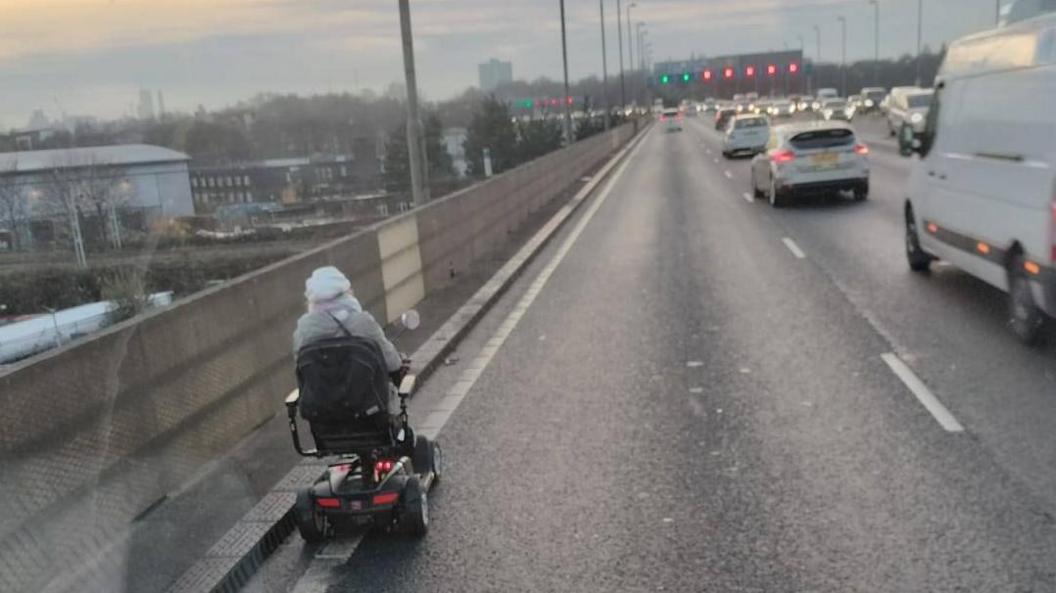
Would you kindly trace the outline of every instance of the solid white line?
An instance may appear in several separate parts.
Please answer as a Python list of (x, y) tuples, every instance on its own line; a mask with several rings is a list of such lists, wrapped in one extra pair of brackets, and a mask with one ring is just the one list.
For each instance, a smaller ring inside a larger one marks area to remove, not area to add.
[(932, 393), (928, 388), (917, 376), (899, 357), (892, 353), (886, 353), (881, 356), (884, 361), (942, 427), (947, 432), (956, 433), (963, 432), (964, 428), (951, 413)]
[(793, 254), (796, 258), (801, 259), (805, 259), (806, 255), (805, 254), (792, 239), (786, 237), (782, 239), (782, 240), (786, 246)]
[(732, 174), (729, 170), (725, 170), (724, 173), (724, 174), (728, 179), (732, 179)]
[(749, 203), (753, 203), (755, 200), (753, 196), (748, 192), (746, 192), (742, 194), (743, 199)]

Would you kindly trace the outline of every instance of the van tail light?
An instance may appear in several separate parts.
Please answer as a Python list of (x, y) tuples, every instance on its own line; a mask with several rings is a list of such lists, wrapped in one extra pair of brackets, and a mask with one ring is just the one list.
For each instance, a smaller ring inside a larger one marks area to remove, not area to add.
[(1051, 248), (1050, 263), (1056, 264), (1056, 188), (1054, 188), (1053, 201), (1051, 205), (1050, 234), (1050, 244)]
[(854, 145), (854, 149), (853, 149), (856, 154), (864, 156), (869, 154), (869, 149), (867, 145), (859, 143)]
[(794, 152), (790, 150), (783, 150), (773, 153), (770, 158), (772, 162), (780, 164), (785, 163), (789, 163), (794, 161), (796, 157)]

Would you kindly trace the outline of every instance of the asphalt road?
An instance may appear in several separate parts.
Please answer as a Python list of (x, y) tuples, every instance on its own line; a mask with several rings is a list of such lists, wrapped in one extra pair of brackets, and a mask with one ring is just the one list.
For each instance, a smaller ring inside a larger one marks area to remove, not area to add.
[[(1039, 349), (1022, 348), (1005, 329), (1003, 295), (953, 268), (939, 266), (929, 277), (909, 273), (902, 250), (901, 205), (908, 166), (875, 121), (855, 124), (872, 147), (872, 193), (868, 201), (816, 200), (782, 211), (748, 199), (748, 160), (723, 160), (718, 136), (703, 119), (689, 119), (682, 134), (651, 130), (610, 188), (588, 205), (459, 349), (459, 362), (435, 375), (416, 400), (416, 407), (435, 401), (498, 331), (501, 345), (441, 431), (447, 466), (444, 480), (431, 498), (432, 532), (421, 543), (390, 535), (369, 535), (323, 579), (297, 580), (297, 573), (323, 561), (295, 535), (248, 590), (410, 591), (764, 591), (769, 592), (1056, 591), (1056, 333)], [(906, 385), (916, 378), (934, 399), (929, 410)], [(939, 423), (934, 401), (963, 431)]]

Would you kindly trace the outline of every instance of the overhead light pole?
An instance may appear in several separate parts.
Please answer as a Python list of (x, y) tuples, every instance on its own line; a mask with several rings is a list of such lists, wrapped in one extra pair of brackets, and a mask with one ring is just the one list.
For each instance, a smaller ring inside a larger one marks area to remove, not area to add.
[(879, 0), (869, 0), (869, 4), (873, 5), (874, 9), (874, 24), (875, 28), (874, 35), (875, 52), (874, 55), (874, 84), (879, 84), (879, 70), (880, 64), (879, 51), (880, 21)]
[(571, 144), (573, 140), (572, 131), (571, 106), (569, 102), (570, 95), (567, 54), (566, 24), (565, 13), (565, 5), (564, 0), (559, 0), (561, 23), (561, 31), (563, 66), (564, 92), (562, 99), (564, 106), (564, 134), (566, 144)]
[(644, 55), (642, 48), (644, 37), (649, 31), (642, 29), (647, 25), (643, 21), (636, 24), (637, 36), (637, 46), (639, 58), (639, 70), (645, 70), (645, 62)]
[(816, 34), (816, 47), (815, 66), (814, 71), (816, 72), (817, 80), (817, 86), (820, 87), (821, 85), (820, 69), (819, 69), (821, 61), (821, 31), (819, 25), (814, 25), (813, 28)]
[(628, 49), (628, 64), (633, 73), (635, 69), (634, 52), (634, 46), (632, 42), (632, 33), (635, 29), (632, 24), (631, 15), (631, 9), (638, 6), (635, 2), (630, 2), (626, 8), (627, 37)]
[(846, 56), (846, 18), (843, 16), (838, 16), (837, 20), (841, 23), (842, 35), (841, 72), (841, 97), (847, 97), (847, 79)]
[(418, 107), (418, 97), (414, 59), (413, 40), (409, 7), (409, 0), (398, 0), (407, 98), (407, 139), (413, 201), (417, 207), (426, 204), (429, 200), (429, 190), (427, 156)]
[(603, 121), (606, 132), (610, 127), (610, 122), (611, 112), (608, 96), (607, 63), (606, 38), (604, 4), (604, 0), (599, 0), (600, 21), (601, 31), (602, 61), (603, 71), (603, 89), (602, 93), (604, 113)]
[(917, 39), (916, 79), (916, 85), (920, 86), (922, 83), (922, 32), (923, 6), (923, 0), (918, 0)]
[(627, 104), (624, 71), (623, 45), (622, 22), (622, 17), (621, 0), (617, 0), (618, 41), (619, 52), (620, 70), (621, 103), (621, 107), (625, 109)]

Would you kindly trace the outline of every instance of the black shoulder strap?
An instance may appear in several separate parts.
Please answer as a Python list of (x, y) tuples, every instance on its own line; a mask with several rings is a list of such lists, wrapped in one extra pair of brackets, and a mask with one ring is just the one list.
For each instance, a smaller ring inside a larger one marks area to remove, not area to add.
[(351, 338), (353, 337), (347, 327), (331, 313), (327, 311), (327, 314), (339, 327), (346, 337)]

